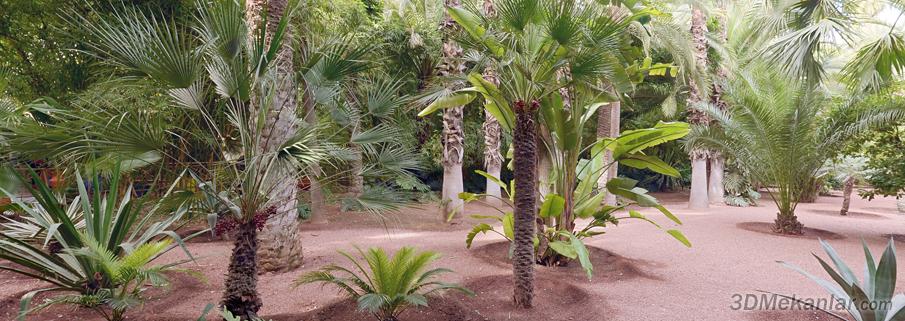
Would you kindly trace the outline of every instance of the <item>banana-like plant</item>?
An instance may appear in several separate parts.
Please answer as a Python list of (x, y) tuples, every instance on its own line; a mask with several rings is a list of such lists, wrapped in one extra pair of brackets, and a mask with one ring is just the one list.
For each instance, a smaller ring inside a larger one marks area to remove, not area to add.
[(430, 251), (418, 252), (413, 247), (403, 247), (391, 257), (381, 248), (372, 248), (365, 251), (357, 249), (365, 264), (343, 250), (338, 252), (348, 259), (356, 270), (350, 269), (336, 265), (329, 265), (318, 270), (304, 274), (295, 281), (295, 286), (311, 283), (319, 283), (336, 286), (357, 301), (358, 309), (371, 314), (380, 321), (395, 321), (408, 308), (414, 306), (427, 306), (429, 296), (439, 291), (448, 290), (456, 290), (473, 296), (471, 291), (459, 285), (434, 280), (435, 276), (452, 271), (445, 268), (428, 269), (430, 263), (439, 258), (438, 254)]
[[(161, 203), (150, 204), (151, 210), (143, 214), (147, 198), (132, 199), (131, 184), (120, 197), (119, 190), (121, 176), (117, 168), (106, 182), (96, 176), (91, 182), (92, 190), (90, 194), (80, 174), (75, 173), (79, 196), (69, 204), (63, 203), (33, 170), (28, 177), (17, 173), (18, 186), (24, 186), (36, 200), (36, 204), (27, 204), (14, 193), (0, 187), (0, 192), (9, 195), (31, 220), (38, 222), (46, 235), (42, 241), (32, 242), (0, 231), (0, 259), (7, 260), (17, 265), (0, 265), (0, 270), (6, 270), (49, 283), (53, 285), (29, 292), (21, 297), (19, 318), (23, 319), (30, 310), (29, 305), (35, 294), (46, 292), (65, 292), (37, 308), (42, 308), (53, 303), (82, 303), (100, 312), (109, 308), (113, 312), (106, 317), (121, 316), (127, 307), (124, 302), (134, 302), (147, 281), (153, 281), (152, 285), (163, 285), (158, 274), (171, 266), (150, 267), (145, 266), (161, 255), (180, 245), (188, 257), (192, 257), (184, 245), (184, 239), (169, 228), (187, 212), (186, 206), (180, 206), (160, 222), (151, 221), (160, 213)], [(82, 225), (73, 221), (68, 210), (78, 206), (83, 218)], [(102, 190), (102, 184), (111, 187)], [(174, 189), (175, 185), (168, 190), (167, 195)], [(124, 273), (139, 273), (135, 275), (124, 275)]]
[[(897, 274), (896, 252), (894, 242), (891, 238), (878, 263), (866, 244), (862, 241), (866, 266), (863, 280), (858, 280), (855, 274), (839, 255), (827, 242), (820, 239), (820, 243), (833, 265), (816, 255), (813, 255), (831, 278), (832, 282), (815, 276), (794, 265), (784, 262), (779, 263), (805, 276), (818, 284), (831, 294), (846, 310), (853, 319), (859, 321), (905, 321), (905, 294), (895, 294), (895, 289)], [(834, 313), (821, 309), (823, 311), (841, 320), (847, 319)]]

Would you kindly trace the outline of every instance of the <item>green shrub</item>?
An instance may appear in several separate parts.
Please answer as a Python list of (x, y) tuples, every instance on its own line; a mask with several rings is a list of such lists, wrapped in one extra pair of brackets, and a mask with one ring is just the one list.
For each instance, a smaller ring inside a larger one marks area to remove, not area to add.
[(428, 306), (427, 297), (435, 292), (449, 289), (461, 291), (469, 295), (474, 295), (471, 291), (458, 285), (433, 280), (435, 276), (452, 271), (444, 268), (427, 269), (430, 263), (439, 258), (438, 254), (428, 251), (417, 253), (413, 247), (403, 247), (390, 258), (382, 248), (371, 248), (366, 251), (358, 250), (365, 262), (366, 266), (347, 253), (338, 251), (352, 263), (357, 271), (334, 265), (329, 265), (317, 271), (306, 273), (295, 282), (296, 286), (311, 283), (321, 283), (325, 285), (333, 285), (346, 292), (351, 298), (357, 300), (359, 311), (366, 311), (382, 321), (398, 320), (398, 316), (410, 306)]

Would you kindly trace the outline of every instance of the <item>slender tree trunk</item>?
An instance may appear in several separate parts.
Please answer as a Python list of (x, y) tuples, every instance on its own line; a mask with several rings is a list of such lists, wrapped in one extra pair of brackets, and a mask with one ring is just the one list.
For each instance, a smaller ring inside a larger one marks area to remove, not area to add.
[[(296, 194), (297, 186), (295, 179), (285, 179), (276, 183), (271, 192), (270, 199), (277, 207), (277, 213), (270, 217), (261, 236), (261, 250), (259, 257), (262, 271), (270, 271), (292, 269), (300, 264), (302, 257), (301, 252), (302, 248), (298, 235), (298, 220)], [(263, 143), (259, 145), (263, 153), (273, 152), (283, 143), (294, 136), (297, 130), (296, 101), (297, 94), (293, 76), (294, 72), (290, 28), (288, 28), (282, 39), (282, 43), (274, 62), (279, 83), (267, 117), (267, 124), (260, 136)], [(266, 30), (269, 42), (287, 8), (287, 0), (271, 0), (266, 2), (268, 16)], [(261, 21), (259, 17), (264, 4), (264, 0), (247, 1), (247, 17), (256, 27)], [(296, 177), (295, 173), (286, 172), (285, 177)]]
[(847, 215), (849, 210), (851, 199), (852, 194), (855, 182), (854, 176), (848, 176), (844, 182), (843, 193), (843, 200), (842, 207), (840, 213), (842, 215)]
[[(463, 112), (463, 106), (452, 107), (443, 110), (442, 151), (442, 163), (444, 170), (442, 196), (443, 212), (446, 219), (452, 218), (464, 210), (464, 201), (459, 198), (459, 194), (464, 191), (463, 183), (462, 164), (464, 153), (464, 134), (462, 122)], [(458, 27), (454, 20), (446, 12), (441, 28), (443, 34), (442, 63), (438, 70), (440, 77), (449, 77), (463, 73), (465, 68), (462, 62), (462, 49), (454, 40), (455, 32)], [(445, 0), (445, 8), (456, 7), (460, 5), (460, 0)]]
[[(603, 106), (598, 113), (597, 138), (611, 137), (613, 138), (618, 137), (620, 131), (621, 115), (621, 101), (616, 101)], [(618, 176), (618, 164), (614, 163), (606, 172), (598, 178), (597, 187), (600, 192), (606, 192), (606, 182)], [(604, 200), (604, 204), (611, 205), (616, 205), (616, 196), (611, 193), (607, 193)], [(613, 161), (612, 152), (606, 149), (604, 156), (604, 164), (608, 164)]]
[(692, 153), (692, 158), (691, 162), (692, 168), (692, 178), (689, 204), (689, 208), (694, 209), (699, 209), (708, 208), (708, 197), (707, 174), (707, 158), (705, 152), (700, 151), (697, 153)]
[(239, 225), (235, 236), (234, 245), (225, 282), (225, 291), (221, 304), (234, 315), (240, 317), (244, 320), (252, 320), (257, 317), (257, 313), (262, 306), (262, 302), (257, 291), (257, 264), (256, 260), (257, 242), (257, 228), (253, 220)]
[(523, 101), (518, 101), (513, 105), (516, 116), (516, 127), (513, 134), (514, 154), (515, 198), (513, 268), (515, 286), (513, 299), (516, 307), (527, 308), (532, 306), (533, 292), (533, 268), (535, 261), (533, 242), (535, 231), (536, 204), (537, 200), (535, 191), (537, 182), (536, 177), (537, 154), (536, 147), (537, 142), (535, 118), (534, 114), (538, 106), (537, 101), (531, 102), (530, 106)]
[[(707, 180), (707, 152), (700, 150), (691, 150), (692, 170), (692, 178), (689, 202), (689, 207), (697, 209), (709, 207)], [(705, 18), (702, 10), (696, 6), (692, 7), (692, 16), (691, 33), (695, 51), (695, 61), (698, 68), (704, 70), (707, 63), (707, 51)], [(694, 81), (690, 81), (689, 88), (688, 109), (688, 121), (694, 126), (707, 126), (710, 122), (709, 118), (699, 107), (703, 101), (703, 97)]]
[[(501, 171), (504, 158), (501, 153), (501, 128), (499, 122), (489, 113), (485, 111), (485, 120), (483, 126), (485, 148), (484, 153), (484, 159), (485, 171), (493, 177), (500, 179)], [(491, 206), (498, 207), (502, 205), (501, 196), (501, 188), (492, 179), (487, 179), (485, 193), (490, 196), (485, 200)], [(499, 86), (498, 76), (493, 66), (489, 66), (484, 69), (483, 78), (489, 82)], [(484, 0), (483, 7), (485, 17), (492, 18), (496, 17), (496, 13), (492, 0)]]
[(719, 204), (723, 203), (725, 191), (723, 184), (724, 170), (724, 159), (720, 153), (713, 153), (710, 158), (710, 165), (711, 167), (709, 179), (709, 191), (708, 195), (710, 204)]
[(354, 157), (351, 161), (350, 177), (351, 179), (350, 185), (349, 192), (353, 197), (358, 197), (362, 194), (364, 187), (364, 179), (362, 175), (363, 167), (363, 155), (360, 147), (356, 144), (352, 144), (350, 149), (352, 150)]
[[(725, 159), (721, 153), (712, 152), (710, 159), (709, 199), (710, 203), (715, 204), (720, 204), (724, 202), (725, 189), (723, 183)], [(711, 89), (711, 104), (724, 112), (728, 111), (728, 104), (723, 98), (723, 94), (728, 72), (724, 66), (720, 65), (715, 67), (716, 72)], [(721, 12), (717, 15), (719, 40), (720, 44), (725, 44), (728, 38), (728, 33), (725, 1), (718, 1), (718, 6)], [(709, 126), (713, 127), (720, 126), (715, 122), (711, 122)]]
[[(485, 120), (483, 125), (484, 139), (485, 144), (484, 159), (485, 169), (488, 174), (498, 179), (500, 178), (503, 160), (501, 152), (501, 130), (499, 122), (489, 113), (485, 111)], [(492, 206), (497, 207), (502, 206), (501, 195), (501, 188), (492, 179), (487, 179), (485, 193), (490, 196), (485, 201)], [(489, 66), (484, 69), (483, 78), (489, 82), (499, 86), (497, 74), (493, 66)], [(484, 14), (487, 18), (492, 18), (496, 17), (496, 12), (492, 0), (485, 0), (483, 4)]]

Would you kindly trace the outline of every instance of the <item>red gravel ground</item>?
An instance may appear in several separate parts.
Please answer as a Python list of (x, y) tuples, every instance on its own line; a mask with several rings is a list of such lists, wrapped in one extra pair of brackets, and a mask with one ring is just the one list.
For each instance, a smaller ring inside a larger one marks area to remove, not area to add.
[[(472, 249), (466, 249), (464, 239), (473, 219), (463, 219), (452, 225), (441, 223), (436, 207), (411, 208), (391, 216), (384, 222), (362, 213), (329, 213), (329, 225), (303, 225), (305, 265), (295, 271), (260, 275), (259, 289), (265, 305), (260, 314), (277, 321), (316, 320), (346, 321), (374, 319), (354, 310), (354, 305), (334, 289), (311, 285), (294, 288), (291, 284), (300, 274), (330, 263), (348, 264), (335, 250), (379, 246), (392, 250), (408, 245), (440, 252), (444, 256), (435, 264), (455, 270), (446, 280), (463, 283), (478, 294), (475, 298), (452, 293), (430, 301), (430, 308), (408, 310), (401, 316), (403, 321), (488, 320), (615, 320), (635, 321), (748, 320), (765, 321), (832, 320), (811, 311), (732, 310), (735, 295), (760, 295), (759, 290), (811, 298), (828, 298), (818, 285), (775, 262), (788, 261), (820, 276), (824, 274), (810, 253), (824, 254), (815, 237), (840, 236), (829, 241), (857, 272), (863, 270), (862, 238), (876, 252), (881, 250), (890, 235), (905, 235), (905, 217), (895, 214), (895, 199), (853, 200), (852, 215), (845, 217), (828, 214), (838, 210), (841, 197), (821, 197), (817, 203), (801, 204), (798, 209), (799, 220), (812, 231), (801, 237), (785, 237), (772, 234), (762, 228), (772, 221), (777, 210), (767, 199), (759, 207), (741, 208), (716, 205), (707, 210), (686, 210), (687, 195), (675, 193), (657, 196), (686, 223), (676, 228), (655, 210), (643, 212), (666, 227), (681, 229), (694, 245), (690, 250), (644, 221), (626, 221), (589, 241), (596, 273), (590, 281), (576, 264), (563, 268), (538, 267), (535, 309), (520, 312), (511, 307), (511, 269), (506, 263), (506, 245), (499, 236), (479, 235)], [(127, 320), (196, 320), (206, 304), (219, 302), (230, 249), (229, 242), (208, 239), (197, 239), (188, 246), (198, 260), (183, 267), (200, 272), (203, 278), (181, 274), (171, 275), (172, 285), (168, 290), (153, 290), (148, 294), (152, 299), (142, 307), (128, 311)], [(13, 320), (18, 309), (19, 296), (43, 284), (6, 272), (0, 272), (0, 320)], [(54, 307), (27, 318), (34, 321), (67, 320), (102, 320), (88, 311), (64, 307)], [(490, 214), (492, 210), (477, 204), (469, 204), (466, 212), (476, 214)], [(173, 261), (185, 258), (181, 251), (172, 251), (161, 260)], [(899, 291), (905, 288), (905, 276), (896, 284)], [(901, 263), (899, 275), (905, 275)]]

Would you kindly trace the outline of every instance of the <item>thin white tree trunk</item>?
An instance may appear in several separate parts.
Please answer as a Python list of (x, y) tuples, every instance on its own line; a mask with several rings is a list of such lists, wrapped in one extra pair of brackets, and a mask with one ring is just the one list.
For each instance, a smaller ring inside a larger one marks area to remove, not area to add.
[[(485, 171), (491, 176), (499, 180), (504, 159), (501, 153), (501, 130), (499, 122), (489, 113), (485, 111), (485, 120), (482, 127), (484, 134), (485, 149), (484, 152), (484, 159)], [(499, 207), (502, 205), (501, 196), (501, 187), (494, 181), (488, 178), (486, 181), (485, 193), (489, 196), (484, 199), (490, 206)], [(496, 85), (500, 85), (495, 69), (491, 65), (485, 68), (483, 75), (484, 79)], [(484, 0), (483, 7), (485, 17), (492, 18), (496, 17), (496, 12), (492, 0)]]
[[(613, 138), (618, 137), (620, 130), (620, 123), (621, 101), (615, 101), (604, 106), (600, 109), (598, 116), (597, 138), (611, 137)], [(600, 192), (606, 192), (606, 182), (618, 176), (618, 163), (614, 163), (603, 176), (602, 174), (598, 179), (597, 185)], [(608, 192), (604, 199), (604, 204), (611, 205), (616, 205), (616, 196)], [(604, 164), (608, 164), (613, 161), (612, 152), (607, 150), (604, 155)]]
[(692, 153), (692, 158), (691, 162), (692, 168), (692, 174), (691, 191), (689, 202), (689, 208), (694, 209), (701, 209), (709, 207), (708, 202), (707, 169), (707, 160), (706, 153), (702, 153)]
[[(464, 191), (463, 185), (462, 162), (464, 155), (464, 134), (462, 122), (463, 112), (463, 106), (444, 109), (443, 114), (443, 129), (441, 135), (443, 147), (442, 154), (442, 164), (444, 169), (443, 186), (441, 193), (441, 203), (443, 207), (444, 219), (452, 219), (464, 210), (464, 201), (459, 198), (459, 194)], [(462, 74), (465, 69), (462, 59), (463, 49), (455, 42), (454, 37), (458, 26), (447, 12), (441, 24), (441, 29), (443, 33), (442, 62), (437, 71), (441, 77), (448, 77)], [(460, 0), (445, 0), (445, 8), (460, 6)]]
[(723, 182), (724, 172), (724, 158), (718, 153), (713, 153), (709, 159), (710, 163), (709, 190), (708, 196), (710, 204), (719, 204), (723, 203), (725, 194)]
[[(708, 195), (708, 178), (707, 169), (708, 155), (707, 151), (699, 150), (696, 149), (691, 151), (690, 156), (692, 163), (692, 178), (689, 205), (690, 208), (705, 208), (709, 207)], [(695, 63), (702, 73), (706, 69), (707, 61), (707, 47), (705, 19), (703, 11), (695, 5), (692, 9), (691, 33), (694, 46)], [(689, 81), (688, 116), (688, 122), (694, 126), (708, 126), (710, 122), (709, 118), (703, 111), (699, 109), (700, 104), (704, 102), (703, 97), (703, 93), (699, 92), (697, 84), (692, 80)]]

